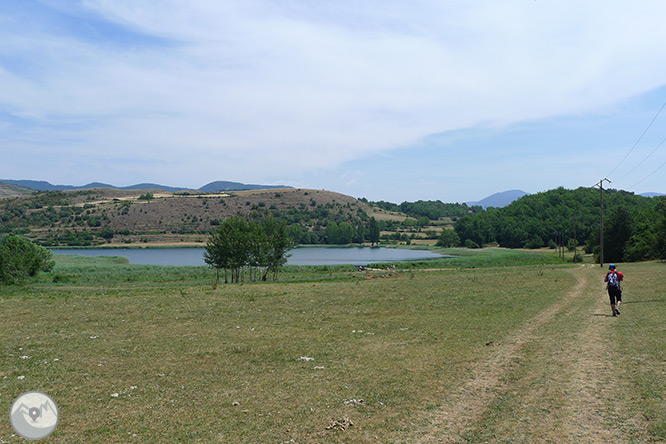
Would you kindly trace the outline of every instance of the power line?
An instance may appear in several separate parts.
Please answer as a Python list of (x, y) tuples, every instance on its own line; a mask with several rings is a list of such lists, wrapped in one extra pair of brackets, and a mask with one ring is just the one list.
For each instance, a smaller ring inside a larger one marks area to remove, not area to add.
[(665, 143), (666, 143), (666, 138), (664, 138), (645, 158), (632, 169), (624, 175), (617, 179), (615, 180), (620, 180), (632, 173), (634, 171), (641, 165), (650, 157)]
[(658, 171), (665, 166), (666, 166), (666, 162), (664, 162), (655, 170), (647, 176), (642, 179), (638, 182), (630, 187), (630, 188), (634, 189), (633, 188), (641, 183), (653, 175)]
[(660, 108), (647, 127), (643, 132), (636, 142), (635, 142), (631, 148), (618, 164), (607, 176), (611, 176), (613, 172), (617, 170), (640, 142), (655, 121), (658, 117), (666, 105), (666, 100)]

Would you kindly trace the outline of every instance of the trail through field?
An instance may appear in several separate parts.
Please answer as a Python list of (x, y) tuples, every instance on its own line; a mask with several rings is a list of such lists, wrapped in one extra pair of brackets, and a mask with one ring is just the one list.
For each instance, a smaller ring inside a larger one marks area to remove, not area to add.
[(477, 361), (465, 378), (456, 385), (427, 420), (429, 425), (418, 432), (409, 442), (432, 443), (506, 442), (517, 443), (618, 443), (631, 442), (625, 432), (629, 426), (620, 419), (625, 409), (621, 396), (616, 396), (615, 388), (623, 381), (615, 379), (618, 372), (610, 329), (613, 321), (598, 268), (588, 264), (571, 270), (576, 279), (576, 285), (557, 302), (530, 320), (499, 344), (488, 344), (492, 349), (488, 356)]

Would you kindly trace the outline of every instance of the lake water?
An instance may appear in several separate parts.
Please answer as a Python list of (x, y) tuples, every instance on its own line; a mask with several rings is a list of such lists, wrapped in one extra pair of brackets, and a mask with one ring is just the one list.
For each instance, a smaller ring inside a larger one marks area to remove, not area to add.
[[(406, 261), (451, 257), (425, 250), (412, 250), (377, 247), (345, 247), (341, 248), (329, 247), (306, 247), (293, 249), (289, 252), (288, 265), (339, 265), (343, 264), (366, 265), (372, 263)], [(181, 265), (196, 266), (205, 265), (203, 258), (204, 248), (151, 248), (103, 249), (53, 249), (54, 254), (62, 254), (92, 256), (122, 256), (127, 257), (131, 264), (158, 265)]]

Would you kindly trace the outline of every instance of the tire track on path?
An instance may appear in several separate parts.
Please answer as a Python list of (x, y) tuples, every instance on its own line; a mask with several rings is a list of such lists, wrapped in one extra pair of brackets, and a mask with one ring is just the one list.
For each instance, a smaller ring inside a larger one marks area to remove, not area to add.
[(503, 398), (502, 412), (486, 417), (478, 423), (475, 430), (483, 436), (499, 436), (517, 443), (541, 444), (550, 443), (587, 443), (623, 443), (632, 441), (627, 437), (620, 417), (626, 410), (616, 392), (622, 383), (617, 376), (618, 365), (611, 334), (613, 325), (618, 320), (610, 318), (610, 308), (597, 270), (588, 266), (582, 270), (587, 283), (573, 302), (561, 304), (561, 309), (553, 320), (542, 327), (531, 343), (526, 345), (520, 368), (512, 377), (512, 384)]
[(536, 332), (557, 315), (567, 306), (577, 298), (581, 297), (589, 275), (581, 268), (575, 269), (576, 285), (557, 302), (527, 322), (525, 326), (498, 345), (490, 356), (476, 363), (470, 371), (469, 376), (459, 387), (449, 394), (441, 407), (428, 418), (430, 425), (426, 431), (421, 433), (411, 442), (426, 443), (456, 443), (465, 442), (463, 435), (477, 423), (501, 393), (506, 391), (509, 385), (505, 377), (510, 374), (518, 361), (525, 354), (521, 349), (528, 343), (537, 339)]
[[(617, 412), (611, 398), (614, 390), (617, 360), (612, 349), (613, 344), (609, 319), (610, 307), (605, 297), (602, 311), (596, 303), (583, 318), (585, 325), (573, 342), (566, 345), (563, 365), (572, 369), (572, 374), (565, 390), (568, 402), (562, 408), (561, 417), (571, 419), (563, 422), (561, 428), (570, 443), (624, 443), (630, 440), (616, 427), (610, 424)], [(582, 297), (598, 298), (598, 291), (604, 287), (600, 284), (588, 290), (588, 294)]]

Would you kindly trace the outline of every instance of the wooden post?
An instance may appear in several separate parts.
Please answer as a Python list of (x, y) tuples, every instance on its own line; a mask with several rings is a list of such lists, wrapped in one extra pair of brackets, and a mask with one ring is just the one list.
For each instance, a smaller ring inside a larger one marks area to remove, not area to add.
[(604, 227), (603, 218), (604, 214), (603, 199), (603, 182), (606, 181), (610, 184), (612, 182), (604, 177), (596, 186), (598, 185), (600, 189), (601, 197), (600, 201), (601, 205), (601, 216), (600, 239), (600, 267), (604, 267)]

